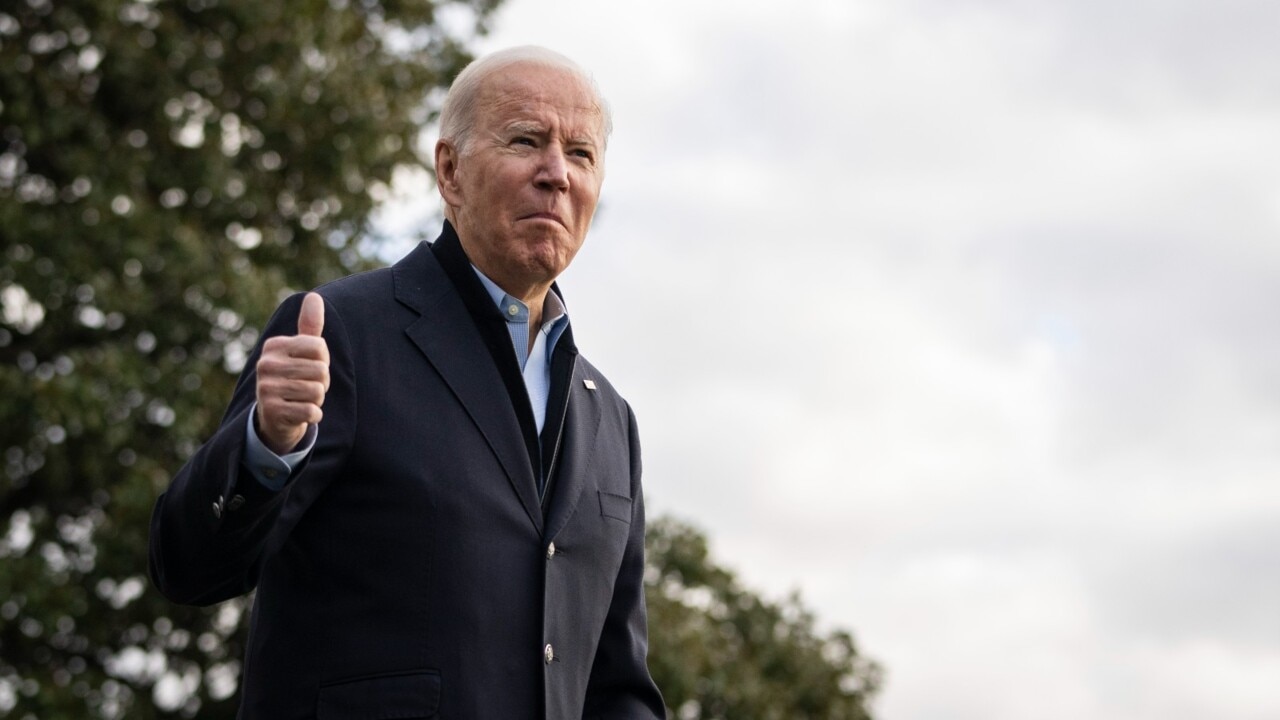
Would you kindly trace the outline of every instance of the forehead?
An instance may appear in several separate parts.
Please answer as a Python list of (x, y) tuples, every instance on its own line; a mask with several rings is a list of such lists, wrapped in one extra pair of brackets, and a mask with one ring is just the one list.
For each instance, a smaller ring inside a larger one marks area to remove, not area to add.
[(495, 128), (521, 122), (532, 122), (552, 124), (577, 133), (588, 132), (597, 137), (602, 133), (603, 114), (593, 91), (581, 78), (564, 69), (532, 64), (516, 64), (495, 72), (485, 80), (477, 108), (480, 122)]

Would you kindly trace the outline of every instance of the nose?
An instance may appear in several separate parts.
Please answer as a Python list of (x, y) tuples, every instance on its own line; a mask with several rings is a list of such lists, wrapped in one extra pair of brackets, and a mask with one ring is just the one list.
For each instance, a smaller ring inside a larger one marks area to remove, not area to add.
[(535, 183), (540, 187), (551, 190), (567, 190), (569, 186), (569, 166), (564, 154), (564, 149), (556, 143), (551, 143), (546, 146), (540, 157)]

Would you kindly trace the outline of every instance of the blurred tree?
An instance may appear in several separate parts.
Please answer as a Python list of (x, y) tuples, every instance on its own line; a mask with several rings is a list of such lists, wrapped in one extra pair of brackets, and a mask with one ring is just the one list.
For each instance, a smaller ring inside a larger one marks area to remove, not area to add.
[(465, 45), (481, 32), (497, 0), (299, 0), (25, 0), (0, 4), (0, 454), (0, 716), (49, 719), (84, 718), (232, 717), (242, 647), (242, 600), (205, 610), (172, 606), (151, 589), (145, 575), (148, 519), (154, 496), (215, 426), (260, 323), (288, 288), (306, 288), (364, 267), (372, 255), (367, 217), (400, 166), (423, 166), (416, 138), (438, 109), (442, 88), (469, 58)]
[(868, 720), (868, 702), (880, 686), (881, 668), (858, 653), (851, 635), (841, 630), (824, 636), (814, 629), (814, 618), (795, 594), (780, 604), (772, 603), (740, 587), (733, 574), (710, 561), (706, 538), (692, 527), (669, 518), (654, 520), (648, 527), (646, 584), (650, 634), (650, 667), (674, 720), (716, 719), (735, 720)]

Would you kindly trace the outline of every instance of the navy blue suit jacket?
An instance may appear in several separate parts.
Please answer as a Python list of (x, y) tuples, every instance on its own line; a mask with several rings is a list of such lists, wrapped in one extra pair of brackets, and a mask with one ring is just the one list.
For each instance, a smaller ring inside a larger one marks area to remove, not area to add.
[[(497, 367), (454, 285), (425, 242), (394, 266), (338, 280), (322, 287), (332, 378), (315, 447), (282, 492), (267, 492), (242, 469), (245, 427), (255, 394), (255, 367), (262, 341), (249, 358), (221, 427), (176, 476), (152, 515), (151, 577), (166, 596), (179, 603), (211, 604), (257, 589), (244, 671), (241, 718), (438, 718), (483, 720), (664, 717), (663, 703), (647, 669), (640, 450), (631, 409), (602, 375), (581, 356), (573, 363), (552, 489), (541, 502), (525, 436)], [(301, 296), (295, 295), (279, 307), (262, 335), (295, 334)]]

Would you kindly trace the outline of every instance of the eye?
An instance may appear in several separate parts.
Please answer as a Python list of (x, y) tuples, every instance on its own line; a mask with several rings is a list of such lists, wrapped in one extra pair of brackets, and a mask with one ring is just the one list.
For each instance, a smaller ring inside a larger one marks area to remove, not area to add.
[(530, 137), (526, 136), (518, 136), (512, 140), (512, 144), (517, 145), (523, 145), (531, 147), (535, 147), (536, 145), (535, 141)]
[(571, 155), (578, 158), (584, 159), (590, 162), (594, 162), (594, 154), (589, 149), (579, 148), (571, 151)]

